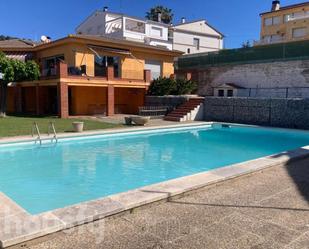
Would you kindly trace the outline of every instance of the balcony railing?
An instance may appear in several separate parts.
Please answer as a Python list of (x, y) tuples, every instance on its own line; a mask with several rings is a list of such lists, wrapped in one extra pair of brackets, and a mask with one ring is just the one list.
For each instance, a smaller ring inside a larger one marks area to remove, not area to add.
[(303, 19), (309, 18), (309, 13), (304, 13), (304, 14), (296, 16), (287, 16), (285, 20), (287, 22), (298, 20)]
[[(141, 82), (150, 83), (151, 79), (151, 71), (149, 70), (145, 70), (142, 72), (135, 72), (143, 76), (143, 79), (138, 79), (130, 78), (126, 77), (126, 78), (115, 77), (114, 67), (111, 66), (106, 68), (106, 75), (105, 77), (89, 76), (86, 74), (86, 66), (78, 67), (68, 67), (67, 63), (59, 62), (54, 68), (50, 69), (43, 69), (41, 75), (40, 79), (42, 80), (55, 79), (64, 78), (68, 78), (93, 79), (97, 79), (109, 81), (113, 81), (113, 80), (126, 82), (124, 81), (130, 82), (134, 81), (135, 82)], [(128, 76), (134, 75), (130, 70)], [(128, 72), (124, 72), (125, 75)], [(45, 72), (50, 72), (48, 73)]]
[(284, 39), (282, 38), (278, 39), (274, 39), (276, 40), (269, 39), (265, 39), (257, 41), (254, 41), (253, 44), (254, 46), (263, 45), (275, 44), (284, 42)]

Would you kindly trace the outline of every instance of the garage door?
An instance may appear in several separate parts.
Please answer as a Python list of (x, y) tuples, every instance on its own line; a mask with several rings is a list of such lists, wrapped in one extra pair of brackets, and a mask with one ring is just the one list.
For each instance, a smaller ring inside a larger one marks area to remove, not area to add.
[(146, 60), (145, 63), (145, 70), (150, 70), (151, 72), (151, 79), (155, 79), (161, 76), (162, 68), (162, 63), (160, 61), (152, 60)]

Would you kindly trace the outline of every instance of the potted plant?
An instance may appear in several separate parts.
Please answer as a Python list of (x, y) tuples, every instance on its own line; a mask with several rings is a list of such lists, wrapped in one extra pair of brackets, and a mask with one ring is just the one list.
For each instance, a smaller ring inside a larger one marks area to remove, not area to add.
[(84, 124), (84, 122), (78, 121), (72, 123), (73, 127), (73, 131), (76, 132), (83, 132)]

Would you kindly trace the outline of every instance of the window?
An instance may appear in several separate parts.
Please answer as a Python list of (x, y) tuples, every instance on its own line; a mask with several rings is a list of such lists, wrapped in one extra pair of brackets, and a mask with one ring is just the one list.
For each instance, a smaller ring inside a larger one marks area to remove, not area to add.
[(272, 18), (265, 18), (264, 21), (264, 25), (267, 26), (271, 26), (272, 24)]
[(136, 32), (145, 34), (145, 29), (146, 31), (145, 24), (146, 23), (141, 22), (131, 19), (126, 18), (125, 21), (125, 30), (128, 31)]
[(60, 55), (56, 56), (47, 58), (43, 58), (42, 60), (43, 64), (42, 76), (53, 76), (57, 74), (57, 68), (58, 64), (60, 61), (64, 61), (64, 55)]
[(233, 95), (233, 90), (227, 90), (227, 97), (233, 97), (234, 93)]
[(293, 13), (289, 14), (286, 14), (284, 17), (284, 21), (286, 22), (291, 21), (297, 19), (305, 18), (308, 17), (309, 13), (309, 11), (300, 11), (298, 12)]
[(112, 66), (114, 67), (114, 77), (116, 78), (120, 77), (121, 67), (120, 57), (116, 57), (106, 56), (103, 55), (99, 57), (97, 54), (95, 57), (95, 76), (101, 76), (106, 77), (107, 75), (107, 67)]
[(281, 23), (281, 17), (277, 16), (279, 17), (275, 17), (265, 18), (264, 21), (264, 25), (266, 26), (277, 25)]
[(218, 90), (218, 96), (220, 97), (224, 97), (224, 90)]
[(278, 41), (282, 41), (282, 36), (280, 35), (266, 35), (268, 36), (264, 36), (263, 40), (267, 43), (278, 42)]
[(161, 61), (153, 60), (147, 60), (145, 61), (145, 65), (144, 69), (146, 70), (150, 70), (151, 72), (151, 79), (156, 79), (160, 77), (161, 75), (162, 77), (162, 63)]
[(273, 17), (273, 25), (277, 25), (281, 23), (281, 17)]
[(200, 49), (200, 39), (196, 38), (193, 39), (193, 44), (197, 51), (198, 50)]
[(292, 30), (292, 34), (293, 38), (299, 38), (304, 37), (307, 33), (306, 28), (296, 28)]
[(163, 32), (162, 28), (156, 27), (151, 27), (151, 35), (157, 37), (162, 37), (163, 36)]

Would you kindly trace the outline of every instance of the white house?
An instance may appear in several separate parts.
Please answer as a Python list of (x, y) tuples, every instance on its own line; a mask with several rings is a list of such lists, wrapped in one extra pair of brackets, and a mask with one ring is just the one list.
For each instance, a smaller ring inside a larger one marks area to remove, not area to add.
[(76, 28), (76, 33), (86, 35), (99, 35), (106, 36), (114, 38), (123, 39), (144, 43), (155, 46), (162, 47), (172, 50), (172, 42), (168, 38), (168, 31), (169, 25), (160, 22), (156, 22), (142, 19), (118, 13), (109, 12), (105, 6), (104, 10), (97, 10)]
[(212, 27), (204, 20), (195, 21), (186, 23), (184, 18), (182, 18), (182, 23), (174, 26), (165, 24), (160, 21), (161, 16), (158, 17), (159, 21), (157, 22), (138, 18), (118, 13), (108, 11), (107, 6), (102, 10), (97, 10), (76, 28), (76, 33), (86, 35), (97, 35), (140, 42), (155, 46), (162, 47), (172, 50), (177, 50), (182, 51), (187, 54), (215, 51), (219, 50), (223, 48), (223, 40), (224, 36), (218, 31)]
[(173, 42), (173, 49), (177, 50), (182, 51), (187, 54), (191, 54), (216, 51), (223, 49), (223, 43), (224, 35), (214, 28), (208, 24), (205, 20), (201, 20), (189, 22), (186, 22), (183, 17), (181, 24), (170, 27), (170, 35)]

